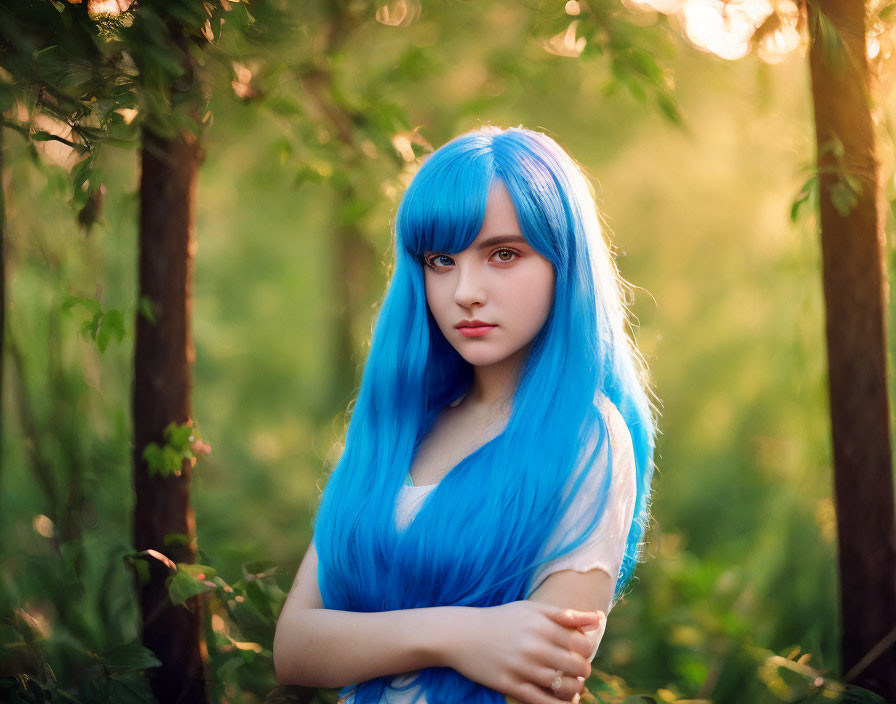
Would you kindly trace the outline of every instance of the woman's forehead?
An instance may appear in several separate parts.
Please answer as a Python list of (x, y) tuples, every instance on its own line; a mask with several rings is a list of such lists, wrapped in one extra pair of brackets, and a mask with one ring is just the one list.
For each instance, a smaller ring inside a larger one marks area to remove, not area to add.
[(485, 213), (478, 237), (489, 237), (502, 234), (521, 234), (517, 214), (511, 196), (503, 182), (496, 179), (491, 185), (488, 193)]

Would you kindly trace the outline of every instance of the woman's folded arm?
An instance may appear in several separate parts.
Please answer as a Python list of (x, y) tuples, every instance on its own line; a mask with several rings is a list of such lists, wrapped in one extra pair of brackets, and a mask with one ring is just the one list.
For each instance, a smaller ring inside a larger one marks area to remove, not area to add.
[(302, 562), (278, 620), (274, 639), (273, 656), (277, 679), (282, 685), (293, 684), (313, 687), (336, 688), (382, 676), (401, 673), (442, 664), (443, 646), (458, 621), (459, 612), (471, 608), (450, 606), (377, 612), (359, 612), (324, 609), (317, 581), (317, 556), (313, 541)]

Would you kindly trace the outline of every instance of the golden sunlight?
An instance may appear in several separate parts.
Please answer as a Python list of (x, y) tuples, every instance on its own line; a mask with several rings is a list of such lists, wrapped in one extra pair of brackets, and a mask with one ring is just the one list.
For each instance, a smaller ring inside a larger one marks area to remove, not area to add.
[(78, 145), (71, 126), (62, 121), (44, 113), (40, 113), (34, 116), (33, 123), (36, 133), (44, 132), (58, 139), (47, 138), (36, 142), (35, 146), (45, 159), (60, 166), (68, 171), (83, 158), (81, 153), (70, 144)]
[(741, 58), (749, 53), (751, 47), (750, 41), (755, 31), (774, 10), (768, 0), (748, 0), (738, 3), (727, 3), (720, 0), (689, 0), (684, 6), (680, 14), (684, 24), (685, 35), (695, 46), (710, 51), (723, 58), (731, 60)]
[(565, 32), (560, 33), (543, 42), (543, 46), (547, 52), (560, 56), (577, 57), (582, 53), (586, 44), (585, 37), (576, 38), (576, 30), (579, 20), (574, 20), (570, 24)]
[(783, 0), (777, 3), (773, 17), (768, 18), (775, 20), (774, 28), (760, 36), (756, 43), (756, 51), (760, 59), (770, 64), (779, 63), (785, 59), (787, 55), (799, 48), (805, 49), (806, 45), (802, 42), (798, 27), (799, 17), (799, 7), (791, 0)]
[(55, 527), (53, 522), (47, 515), (39, 514), (33, 518), (32, 523), (33, 528), (44, 538), (52, 538), (55, 533)]
[(396, 0), (394, 2), (378, 7), (375, 16), (376, 21), (389, 26), (406, 26), (412, 23), (420, 14), (420, 5), (418, 0)]
[(96, 19), (101, 16), (110, 16), (115, 17), (127, 11), (132, 3), (132, 0), (88, 0), (88, 16), (92, 19)]
[(805, 42), (799, 30), (799, 9), (794, 0), (688, 0), (624, 0), (625, 4), (639, 10), (674, 15), (681, 27), (683, 36), (696, 47), (729, 60), (741, 59), (755, 48), (758, 59), (770, 64), (782, 62), (793, 50), (805, 50)]

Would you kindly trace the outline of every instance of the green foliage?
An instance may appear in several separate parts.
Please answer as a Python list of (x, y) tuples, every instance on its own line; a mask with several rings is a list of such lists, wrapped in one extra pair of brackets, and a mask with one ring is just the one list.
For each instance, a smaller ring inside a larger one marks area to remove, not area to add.
[(790, 210), (790, 220), (795, 223), (798, 221), (800, 207), (807, 204), (809, 213), (813, 213), (817, 212), (818, 197), (818, 178), (816, 169), (812, 169), (812, 174), (804, 183), (792, 203)]
[(819, 174), (832, 174), (834, 179), (824, 179), (830, 201), (841, 217), (846, 217), (856, 205), (863, 189), (861, 179), (847, 168), (844, 161), (844, 147), (841, 140), (836, 135), (822, 145), (818, 155), (818, 161), (822, 166), (811, 166), (803, 169), (811, 174), (801, 187), (790, 208), (790, 220), (796, 224), (801, 206), (806, 205), (807, 214), (815, 214), (819, 206)]
[(214, 569), (205, 565), (185, 563), (177, 563), (177, 569), (168, 586), (172, 602), (177, 605), (182, 605), (191, 597), (215, 588), (216, 584), (211, 580), (215, 575)]
[(158, 305), (153, 302), (149, 297), (144, 294), (139, 299), (137, 309), (140, 315), (154, 325), (157, 323), (157, 313)]
[(202, 446), (201, 438), (198, 426), (194, 426), (192, 420), (181, 424), (171, 421), (163, 431), (163, 444), (151, 442), (143, 449), (142, 457), (147, 464), (148, 470), (150, 476), (158, 475), (164, 477), (181, 475), (184, 461), (189, 461), (191, 466), (195, 466), (197, 458), (193, 451)]
[(127, 547), (88, 536), (82, 540), (52, 548), (52, 543), (26, 545), (17, 560), (23, 568), (17, 575), (10, 572), (8, 563), (3, 565), (0, 592), (0, 646), (4, 655), (0, 669), (0, 700), (28, 702), (80, 702), (84, 704), (105, 701), (125, 704), (154, 702), (144, 672), (161, 664), (137, 639), (133, 592), (123, 558), (129, 553)]
[[(73, 204), (85, 229), (91, 228), (98, 216), (105, 173), (94, 166), (102, 144), (130, 147), (138, 143), (141, 126), (166, 137), (187, 129), (198, 135), (211, 120), (206, 111), (208, 88), (221, 78), (220, 66), (229, 64), (229, 56), (217, 50), (225, 25), (250, 34), (254, 20), (245, 2), (194, 2), (190, 0), (139, 0), (118, 11), (93, 12), (92, 3), (37, 0), (25, 0), (0, 6), (0, 127), (10, 128), (28, 141), (37, 162), (35, 144), (54, 142), (68, 146), (80, 159), (65, 166), (70, 172)], [(260, 0), (254, 4), (271, 15), (267, 0)]]
[(114, 308), (103, 311), (102, 304), (98, 301), (90, 298), (67, 295), (62, 305), (62, 311), (67, 313), (77, 304), (85, 307), (94, 315), (88, 320), (83, 322), (81, 326), (81, 334), (85, 339), (89, 337), (95, 341), (100, 353), (104, 352), (113, 336), (120, 343), (126, 335), (123, 312)]
[(832, 156), (834, 161), (833, 165), (819, 167), (819, 172), (833, 174), (835, 178), (828, 188), (831, 201), (841, 217), (846, 217), (855, 206), (862, 191), (862, 183), (858, 176), (850, 171), (844, 163), (844, 145), (836, 134), (830, 139), (824, 143), (819, 151), (818, 158), (819, 164), (829, 162), (828, 155)]
[[(0, 646), (7, 655), (0, 673), (0, 699), (5, 702), (77, 702), (85, 704), (102, 701), (118, 704), (154, 703), (144, 672), (162, 664), (136, 639), (116, 641), (115, 626), (102, 634), (114, 644), (100, 651), (89, 631), (74, 632), (61, 629), (59, 620), (51, 626), (32, 610), (40, 593), (32, 592), (18, 603), (5, 599), (0, 628)], [(167, 583), (172, 603), (188, 608), (186, 601), (189, 597), (202, 594), (206, 604), (204, 628), (209, 652), (209, 669), (213, 673), (214, 701), (220, 701), (226, 687), (235, 681), (249, 687), (260, 687), (260, 692), (270, 691), (273, 669), (272, 646), (277, 617), (287, 594), (274, 582), (279, 573), (270, 563), (248, 563), (243, 566), (241, 578), (231, 583), (225, 581), (208, 565), (182, 563), (174, 564), (163, 555), (123, 552), (121, 548), (112, 548), (103, 555), (110, 560), (107, 571), (115, 574), (115, 579), (104, 586), (114, 592), (103, 597), (117, 603), (130, 603), (132, 599), (121, 567), (141, 565), (149, 557), (165, 562), (173, 572)], [(88, 580), (77, 569), (66, 574), (67, 588), (82, 592)], [(132, 633), (137, 627), (132, 606), (129, 614), (114, 625)], [(17, 582), (10, 574), (5, 574), (6, 589)], [(18, 664), (18, 673), (12, 677), (6, 668)], [(50, 584), (44, 583), (42, 593)]]
[(824, 59), (833, 70), (842, 70), (846, 64), (846, 49), (842, 38), (833, 22), (822, 10), (817, 0), (807, 0), (807, 5), (809, 9), (809, 30), (811, 42), (821, 42), (822, 55)]

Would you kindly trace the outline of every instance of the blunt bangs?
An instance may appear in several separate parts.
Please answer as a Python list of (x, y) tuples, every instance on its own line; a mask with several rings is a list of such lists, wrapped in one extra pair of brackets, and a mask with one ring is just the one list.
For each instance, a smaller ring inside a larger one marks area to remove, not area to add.
[(399, 246), (413, 256), (418, 257), (428, 251), (451, 253), (462, 251), (470, 245), (481, 228), (485, 213), (489, 187), (494, 177), (493, 163), (488, 148), (490, 139), (461, 136), (433, 154), (423, 163), (401, 201), (396, 218), (396, 229)]

